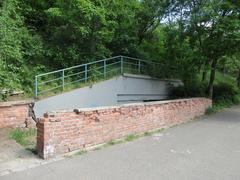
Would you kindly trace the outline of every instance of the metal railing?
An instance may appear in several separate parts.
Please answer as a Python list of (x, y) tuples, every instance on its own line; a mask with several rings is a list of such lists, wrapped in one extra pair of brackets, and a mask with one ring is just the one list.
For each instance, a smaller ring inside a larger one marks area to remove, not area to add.
[(135, 58), (124, 56), (118, 56), (114, 57), (108, 58), (101, 60), (79, 65), (71, 67), (50, 72), (42, 74), (35, 76), (35, 98), (39, 98), (39, 96), (43, 96), (47, 94), (51, 96), (51, 93), (55, 94), (69, 89), (73, 89), (78, 87), (83, 86), (90, 82), (95, 82), (125, 73), (140, 74), (150, 74), (148, 73), (157, 63), (153, 62)]

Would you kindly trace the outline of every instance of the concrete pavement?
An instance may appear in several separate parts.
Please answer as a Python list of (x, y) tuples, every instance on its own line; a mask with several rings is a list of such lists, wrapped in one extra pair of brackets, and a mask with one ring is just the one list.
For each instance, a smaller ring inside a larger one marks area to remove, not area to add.
[(55, 162), (27, 170), (0, 177), (0, 180), (176, 180), (240, 180), (240, 107), (235, 107), (223, 112), (213, 115), (169, 129), (150, 137), (145, 137), (132, 142), (116, 145), (96, 151)]

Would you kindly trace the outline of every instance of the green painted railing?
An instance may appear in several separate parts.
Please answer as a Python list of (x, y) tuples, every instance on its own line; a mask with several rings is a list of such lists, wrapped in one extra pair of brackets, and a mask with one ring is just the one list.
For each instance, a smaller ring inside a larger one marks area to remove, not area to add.
[(114, 57), (108, 58), (101, 60), (79, 65), (71, 67), (50, 72), (42, 74), (35, 76), (35, 98), (39, 98), (41, 96), (51, 95), (68, 90), (83, 86), (91, 82), (95, 82), (125, 73), (140, 74), (149, 74), (152, 68), (156, 67), (156, 63), (140, 59), (124, 56), (118, 56)]

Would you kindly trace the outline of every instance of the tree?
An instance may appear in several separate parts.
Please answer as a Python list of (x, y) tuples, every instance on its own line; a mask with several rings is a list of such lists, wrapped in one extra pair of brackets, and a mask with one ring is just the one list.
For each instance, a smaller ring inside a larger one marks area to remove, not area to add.
[(208, 87), (208, 95), (211, 99), (213, 95), (213, 85), (215, 78), (215, 74), (218, 63), (220, 58), (233, 54), (238, 51), (240, 47), (238, 46), (240, 34), (239, 28), (240, 22), (239, 6), (239, 2), (235, 1), (227, 0), (228, 1), (216, 0), (209, 1), (203, 0), (195, 0), (193, 1), (176, 1), (172, 6), (172, 11), (176, 12), (177, 16), (182, 24), (182, 26), (179, 26), (179, 32), (184, 32), (188, 33), (188, 36), (192, 45), (198, 49), (200, 55), (200, 63), (204, 68), (203, 79), (205, 79), (206, 72), (206, 68), (209, 63), (211, 69), (209, 82)]
[(33, 78), (31, 78), (37, 68), (35, 66), (41, 58), (42, 48), (41, 39), (35, 34), (33, 34), (26, 28), (24, 20), (25, 20), (21, 13), (22, 9), (18, 0), (7, 0), (2, 2), (0, 12), (0, 75), (0, 86), (7, 90), (12, 89), (22, 89), (24, 86), (24, 90), (29, 91), (32, 89), (32, 84)]
[(64, 67), (83, 63), (85, 60), (90, 58), (95, 59), (102, 57), (109, 56), (111, 52), (106, 48), (106, 44), (111, 41), (112, 37), (111, 25), (111, 21), (107, 21), (107, 12), (104, 6), (106, 1), (102, 0), (93, 1), (83, 0), (81, 1), (77, 0), (65, 1), (57, 0), (53, 5), (53, 6), (45, 10), (47, 17), (47, 26), (45, 34), (47, 35), (45, 38), (46, 44), (48, 48), (48, 58), (53, 60), (55, 64), (54, 66), (60, 66)]
[(240, 18), (239, 7), (240, 9), (239, 3), (235, 5), (234, 1), (215, 1), (212, 3), (207, 5), (207, 13), (210, 14), (210, 26), (208, 31), (209, 33), (206, 38), (205, 43), (208, 49), (207, 53), (207, 57), (208, 57), (211, 63), (211, 70), (209, 83), (208, 88), (208, 94), (211, 99), (213, 95), (213, 85), (215, 77), (216, 69), (220, 58), (224, 56), (233, 54), (238, 51), (240, 47), (238, 45), (240, 42), (240, 30), (239, 32), (240, 24)]
[(142, 2), (141, 0), (140, 6), (137, 13), (136, 13), (138, 37), (138, 44), (141, 44), (144, 39), (151, 37), (151, 36), (157, 27), (159, 27), (161, 21), (165, 15), (168, 9), (169, 5), (170, 4), (168, 0), (143, 0)]

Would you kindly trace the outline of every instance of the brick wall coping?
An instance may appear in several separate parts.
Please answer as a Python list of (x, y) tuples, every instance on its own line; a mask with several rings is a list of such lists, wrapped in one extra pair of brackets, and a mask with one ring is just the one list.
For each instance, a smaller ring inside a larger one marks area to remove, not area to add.
[(32, 100), (23, 100), (21, 101), (12, 101), (0, 102), (0, 107), (7, 107), (16, 106), (29, 104), (35, 102)]
[[(49, 116), (57, 114), (55, 113), (60, 113), (73, 112), (73, 111), (77, 113), (82, 112), (94, 111), (101, 110), (113, 109), (120, 108), (129, 107), (140, 106), (153, 105), (162, 104), (166, 104), (176, 102), (184, 102), (194, 100), (208, 99), (209, 98), (197, 97), (199, 98), (195, 98), (179, 99), (172, 100), (156, 101), (149, 102), (133, 103), (125, 104), (113, 106), (104, 106), (89, 108), (77, 108), (73, 110), (59, 110), (47, 112), (44, 115), (44, 117), (48, 117)], [(211, 101), (210, 98), (209, 100)]]

